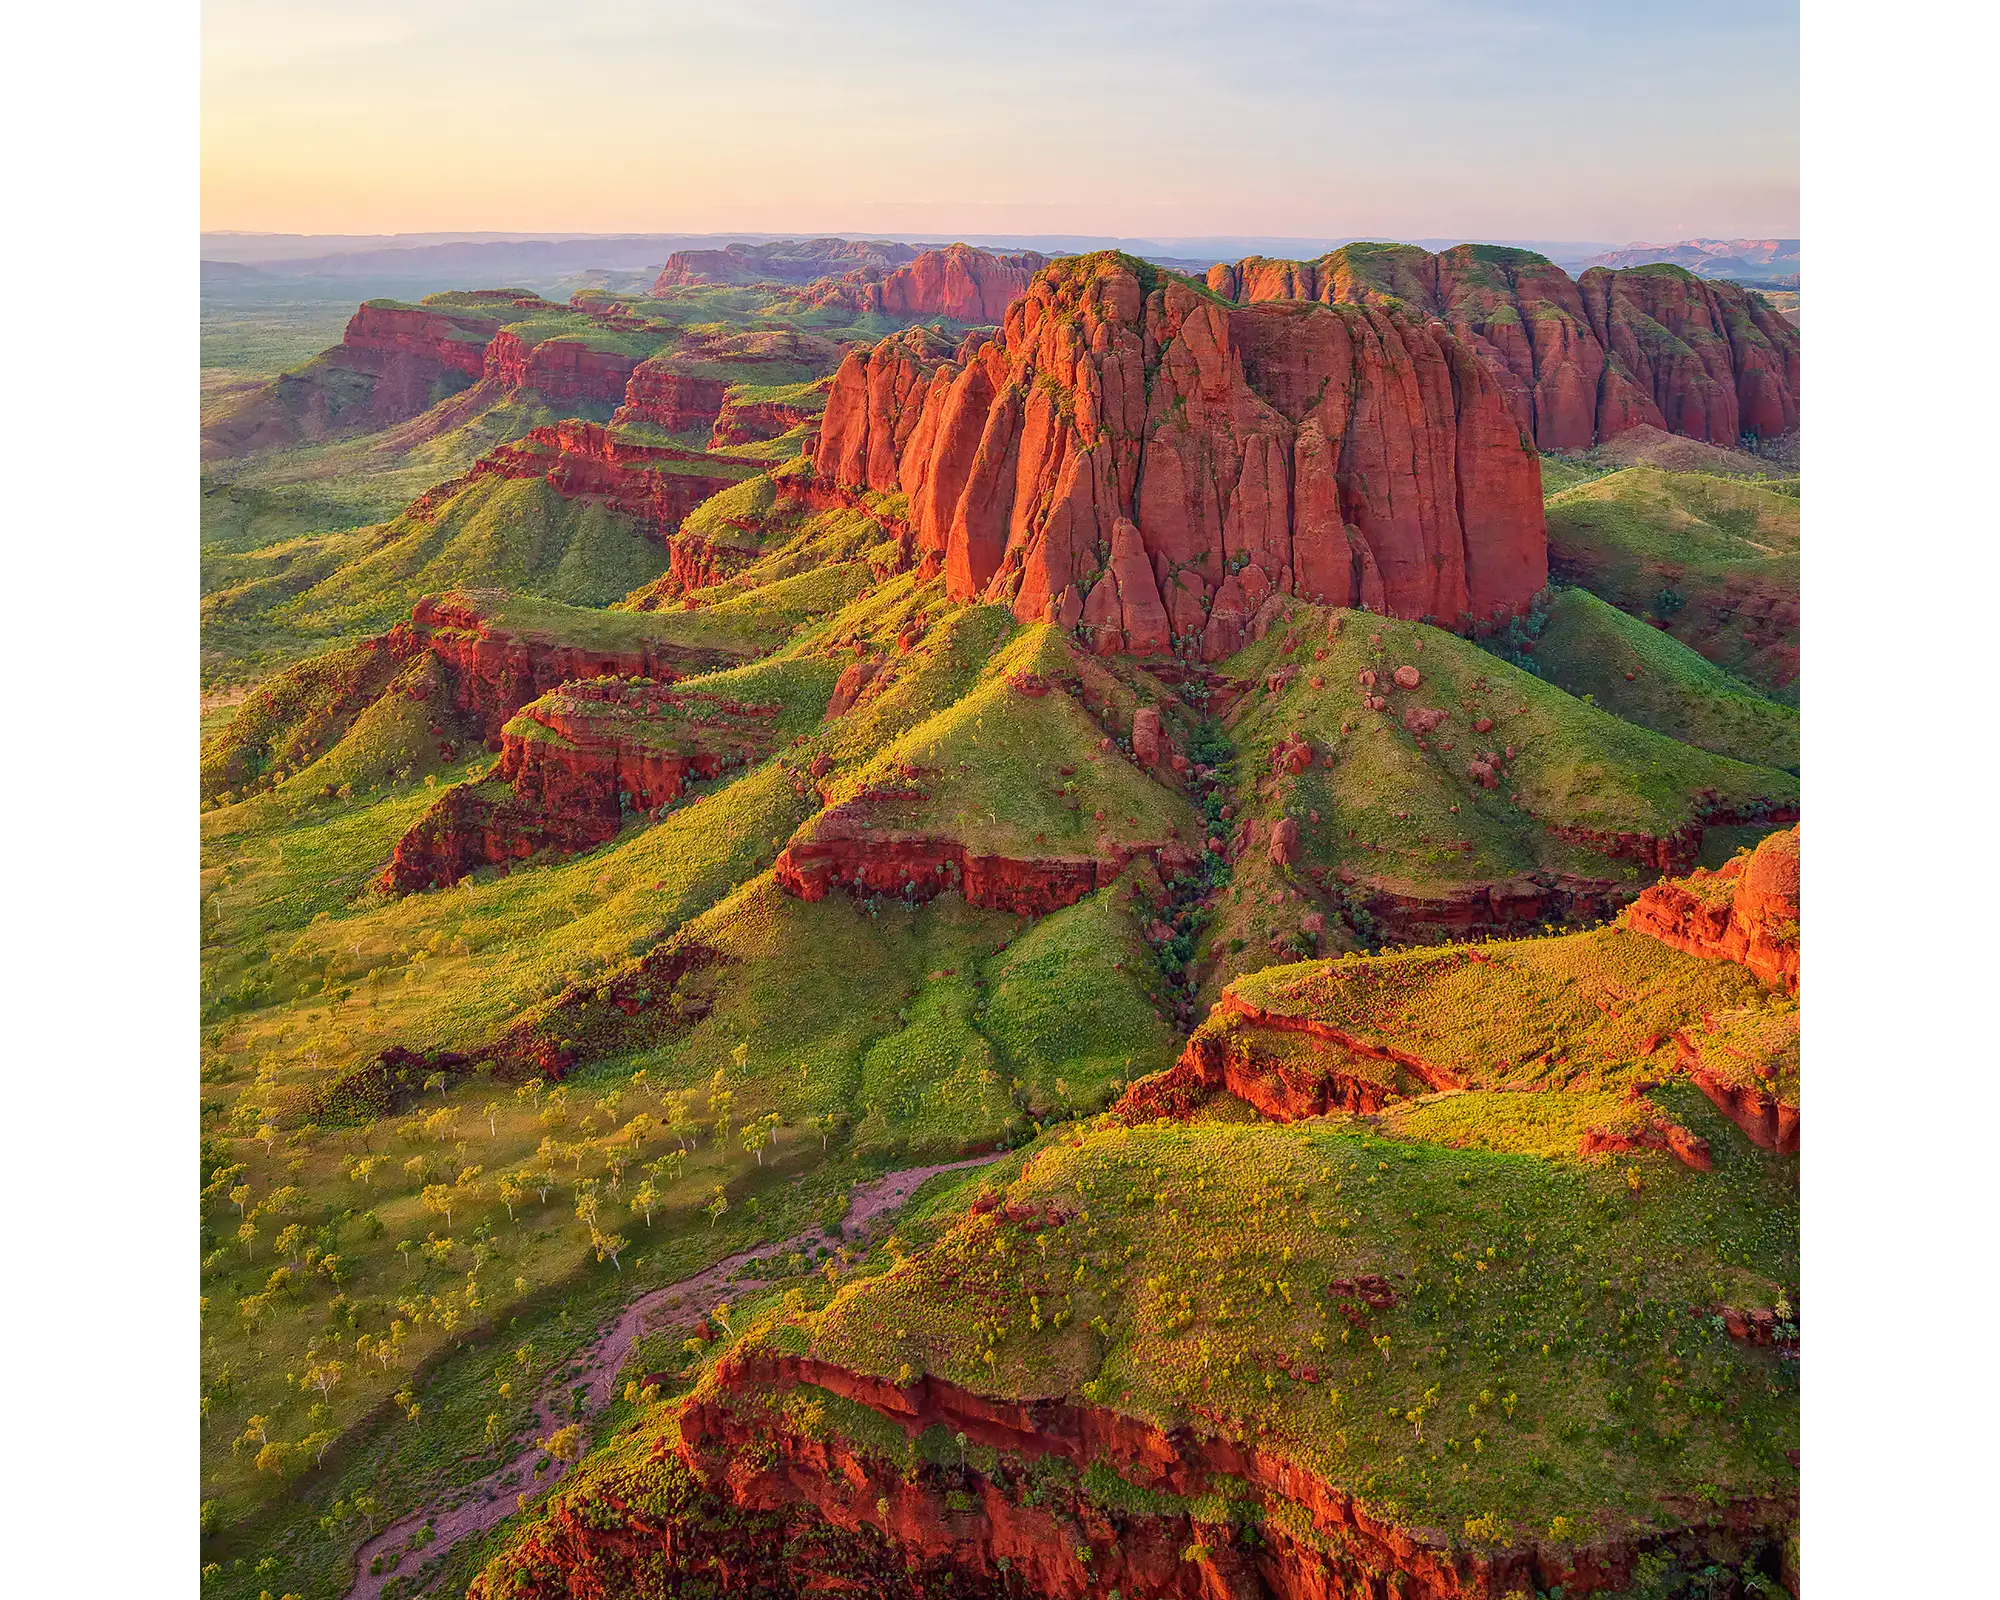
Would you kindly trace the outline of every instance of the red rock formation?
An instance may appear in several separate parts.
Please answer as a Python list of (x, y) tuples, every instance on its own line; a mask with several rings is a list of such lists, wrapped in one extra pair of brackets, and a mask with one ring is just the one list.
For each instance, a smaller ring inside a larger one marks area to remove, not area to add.
[(1643, 1149), (1670, 1153), (1695, 1171), (1712, 1171), (1712, 1158), (1708, 1141), (1675, 1122), (1656, 1116), (1624, 1128), (1594, 1128), (1584, 1133), (1579, 1144), (1579, 1154), (1585, 1156), (1602, 1153), (1625, 1154)]
[[(1132, 1084), (1110, 1111), (1132, 1124), (1163, 1117), (1183, 1118), (1220, 1088), (1284, 1123), (1338, 1110), (1373, 1112), (1402, 1095), (1393, 1082), (1341, 1070), (1349, 1057), (1393, 1063), (1432, 1090), (1465, 1087), (1456, 1075), (1410, 1053), (1369, 1041), (1317, 1019), (1268, 1012), (1226, 989), (1203, 1028), (1197, 1030), (1173, 1068)], [(1316, 1040), (1334, 1047), (1315, 1058), (1290, 1052), (1274, 1057), (1256, 1047), (1257, 1029)]]
[(778, 438), (801, 425), (813, 422), (821, 415), (819, 402), (725, 400), (713, 422), (709, 449)]
[(380, 886), (396, 894), (449, 885), (477, 866), (521, 860), (547, 848), (567, 852), (593, 848), (616, 836), (627, 816), (677, 800), (690, 784), (767, 755), (776, 743), (770, 729), (777, 706), (745, 705), (700, 691), (679, 691), (662, 684), (615, 680), (573, 683), (528, 705), (501, 735), (501, 761), (489, 781), (451, 789), (399, 842)]
[(1766, 982), (1797, 994), (1800, 980), (1799, 911), (1799, 829), (1794, 828), (1767, 836), (1747, 859), (1739, 856), (1714, 873), (1698, 869), (1684, 880), (1656, 884), (1641, 894), (1625, 916), (1625, 926), (1697, 956), (1734, 960)]
[(413, 418), (482, 379), (490, 341), (505, 322), (517, 316), (514, 293), (506, 291), (491, 316), (373, 301), (362, 304), (348, 323), (341, 345), (324, 352), (301, 371), (285, 374), (249, 394), (203, 428), (203, 458), (214, 459), (382, 428)]
[(486, 595), (452, 592), (420, 599), (413, 608), (411, 622), (391, 631), (392, 648), (402, 648), (405, 639), (427, 650), (447, 667), (456, 706), (476, 718), (489, 740), (497, 740), (505, 723), (521, 708), (562, 683), (608, 676), (646, 677), (668, 684), (683, 676), (715, 669), (728, 659), (717, 653), (663, 643), (649, 643), (625, 650), (589, 647), (511, 630), (495, 619)]
[(1446, 322), (1498, 379), (1518, 418), (1542, 449), (1580, 449), (1641, 422), (1730, 447), (1746, 432), (1769, 437), (1794, 430), (1799, 418), (1799, 330), (1754, 294), (1730, 284), (1701, 280), (1676, 267), (1593, 268), (1575, 282), (1545, 258), (1528, 251), (1465, 244), (1434, 256), (1413, 246), (1355, 245), (1313, 262), (1278, 262), (1255, 258), (1211, 268), (1208, 282), (1217, 293), (1245, 303), (1285, 300), (1405, 305)]
[(634, 444), (621, 440), (601, 425), (576, 419), (532, 428), (522, 439), (495, 448), (476, 462), (465, 481), (489, 475), (511, 478), (543, 478), (565, 498), (597, 497), (663, 538), (674, 531), (688, 512), (708, 497), (743, 480), (746, 472), (744, 462), (671, 446)]
[(1134, 858), (1148, 855), (1166, 869), (1185, 869), (1194, 859), (1183, 847), (1166, 845), (1120, 847), (1107, 856), (1017, 858), (975, 852), (957, 840), (863, 829), (836, 805), (816, 820), (811, 838), (790, 843), (775, 863), (778, 885), (786, 892), (806, 901), (822, 900), (836, 886), (859, 896), (880, 895), (926, 900), (953, 889), (971, 904), (1036, 917), (1066, 907), (1114, 881)]
[[(1582, 1595), (1628, 1587), (1637, 1559), (1650, 1547), (1693, 1553), (1715, 1541), (1776, 1542), (1796, 1512), (1792, 1503), (1743, 1504), (1669, 1534), (1560, 1551), (1531, 1542), (1492, 1552), (1436, 1544), (1375, 1514), (1354, 1495), (1253, 1441), (1184, 1427), (1168, 1429), (1103, 1408), (1056, 1399), (1012, 1400), (976, 1394), (928, 1374), (903, 1387), (812, 1358), (741, 1347), (722, 1358), (714, 1379), (680, 1413), (679, 1457), (712, 1491), (753, 1514), (804, 1504), (845, 1533), (879, 1528), (919, 1568), (981, 1584), (1006, 1578), (1010, 1592), (1072, 1600), (1118, 1592), (1190, 1600), (1259, 1596), (1301, 1600), (1395, 1593), (1407, 1600), (1496, 1600), (1513, 1591)], [(771, 1401), (802, 1382), (868, 1408), (914, 1437), (933, 1425), (1027, 1465), (1053, 1455), (1079, 1468), (1101, 1462), (1141, 1487), (1191, 1501), (1227, 1477), (1268, 1511), (1283, 1503), (1302, 1514), (1312, 1533), (1301, 1539), (1291, 1517), (1265, 1516), (1254, 1542), (1180, 1512), (1120, 1513), (1076, 1495), (1028, 1494), (1029, 1472), (1004, 1466), (989, 1477), (962, 1467), (909, 1473), (836, 1433), (797, 1424)], [(1358, 1289), (1356, 1316), (1381, 1298)]]
[(733, 243), (721, 249), (673, 251), (654, 282), (653, 294), (663, 297), (675, 288), (708, 283), (737, 284), (766, 283), (805, 284), (825, 276), (857, 269), (885, 271), (915, 258), (918, 252), (909, 245), (887, 241), (853, 241), (832, 237), (801, 241), (781, 241), (764, 244)]
[(997, 324), (1011, 302), (1025, 290), (1035, 273), (1048, 264), (1048, 258), (1032, 251), (1002, 254), (957, 243), (941, 249), (929, 249), (884, 275), (879, 270), (861, 269), (813, 288), (815, 300), (859, 313), (873, 311), (892, 318), (915, 320), (942, 317), (966, 324)]
[(501, 331), (486, 348), (484, 375), (509, 389), (532, 388), (553, 402), (591, 401), (618, 404), (624, 399), (628, 380), (641, 360), (637, 356), (596, 349), (578, 340), (562, 337), (545, 339), (531, 346), (511, 331)]
[(508, 316), (480, 317), (369, 301), (360, 306), (348, 323), (341, 346), (347, 351), (416, 358), (412, 365), (434, 363), (438, 372), (452, 371), (474, 381), (485, 375), (485, 350)]
[(612, 423), (649, 422), (673, 434), (715, 428), (724, 408), (727, 385), (722, 380), (685, 373), (663, 358), (655, 357), (639, 363), (631, 372), (623, 392), (623, 402), (613, 416)]
[(1229, 307), (1121, 257), (1094, 255), (1050, 266), (1008, 310), (1003, 335), (955, 362), (903, 335), (846, 361), (835, 378), (814, 462), (824, 480), (907, 495), (918, 548), (940, 562), (952, 597), (1010, 604), (1019, 618), (1082, 624), (1101, 649), (1163, 654), (1178, 642), (1212, 660), (1238, 649), (1265, 598), (1278, 591), (1446, 622), (1484, 621), (1522, 609), (1547, 578), (1536, 459), (1490, 373), (1448, 332), (1389, 311), (1338, 306)]

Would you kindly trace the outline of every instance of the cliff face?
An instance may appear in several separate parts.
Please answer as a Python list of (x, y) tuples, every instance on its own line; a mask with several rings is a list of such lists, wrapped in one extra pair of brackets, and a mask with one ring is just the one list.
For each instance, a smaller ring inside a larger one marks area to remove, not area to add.
[(1025, 291), (1036, 273), (1049, 264), (1049, 258), (1032, 251), (998, 253), (960, 244), (925, 251), (885, 275), (876, 269), (859, 269), (811, 288), (814, 303), (837, 306), (856, 313), (874, 311), (889, 317), (912, 320), (941, 317), (968, 324), (998, 324), (1012, 301)]
[(1019, 618), (1082, 626), (1100, 651), (1159, 654), (1178, 649), (1213, 661), (1240, 648), (1257, 607), (1277, 592), (1445, 622), (1485, 621), (1522, 610), (1547, 579), (1538, 464), (1494, 377), (1454, 336), (1391, 311), (1345, 306), (1226, 306), (1175, 280), (1157, 281), (1129, 259), (1097, 255), (1048, 267), (1007, 311), (1003, 334), (952, 360), (938, 359), (935, 342), (900, 336), (846, 360), (834, 379), (814, 462), (833, 484), (907, 494), (917, 547), (954, 597), (1009, 604)]
[[(1651, 1549), (1694, 1558), (1712, 1546), (1751, 1547), (1781, 1540), (1790, 1505), (1740, 1504), (1666, 1534), (1579, 1548), (1546, 1549), (1535, 1543), (1488, 1551), (1433, 1543), (1438, 1534), (1406, 1529), (1374, 1515), (1359, 1499), (1273, 1451), (1179, 1427), (1170, 1431), (1102, 1407), (1052, 1400), (1011, 1400), (976, 1394), (929, 1375), (904, 1387), (812, 1358), (755, 1350), (725, 1356), (713, 1389), (692, 1399), (680, 1413), (680, 1460), (711, 1492), (754, 1516), (804, 1506), (842, 1535), (887, 1534), (911, 1564), (980, 1588), (993, 1584), (1052, 1600), (1083, 1600), (1115, 1593), (1230, 1600), (1327, 1600), (1394, 1593), (1411, 1600), (1495, 1600), (1514, 1592), (1584, 1595), (1629, 1587), (1639, 1558)], [(910, 1473), (844, 1438), (801, 1423), (778, 1403), (802, 1383), (865, 1407), (913, 1438), (933, 1425), (1002, 1456), (994, 1472), (926, 1465)], [(1228, 1521), (1209, 1522), (1169, 1501), (1153, 1511), (1108, 1506), (1033, 1469), (1047, 1457), (1080, 1467), (1100, 1462), (1146, 1492), (1197, 1502), (1225, 1479), (1266, 1512), (1252, 1539)]]
[(511, 632), (488, 617), (474, 600), (458, 593), (423, 598), (414, 606), (411, 622), (392, 631), (391, 641), (406, 638), (427, 650), (447, 667), (456, 706), (476, 720), (489, 740), (498, 740), (507, 721), (521, 708), (562, 683), (608, 676), (643, 676), (669, 684), (684, 675), (713, 669), (722, 659), (709, 653), (653, 644), (633, 650), (595, 648)]
[(1769, 438), (1799, 425), (1799, 330), (1756, 296), (1731, 284), (1704, 281), (1674, 266), (1587, 270), (1577, 281), (1534, 252), (1464, 245), (1435, 255), (1407, 245), (1356, 245), (1309, 263), (1251, 258), (1210, 268), (1208, 283), (1219, 295), (1246, 303), (1285, 300), (1403, 306), (1446, 322), (1499, 381), (1517, 418), (1542, 450), (1579, 449), (1640, 423), (1732, 447), (1745, 432)]
[(652, 288), (657, 296), (675, 288), (701, 284), (804, 283), (856, 269), (889, 270), (913, 259), (919, 252), (907, 245), (889, 241), (853, 241), (832, 237), (801, 241), (784, 241), (755, 245), (733, 243), (721, 249), (676, 251), (670, 255)]
[(297, 372), (286, 373), (255, 390), (203, 428), (202, 455), (205, 460), (225, 458), (257, 450), (313, 442), (392, 425), (415, 416), (483, 378), (489, 345), (503, 323), (518, 314), (511, 291), (487, 315), (372, 302), (361, 305), (348, 323), (342, 341)]
[(616, 836), (628, 815), (668, 804), (681, 797), (690, 783), (763, 758), (776, 746), (771, 729), (778, 707), (742, 704), (709, 693), (676, 691), (667, 683), (619, 677), (567, 682), (595, 674), (568, 673), (559, 693), (544, 694), (525, 706), (500, 733), (501, 761), (489, 780), (452, 789), (400, 840), (380, 885), (395, 894), (448, 885), (476, 867), (519, 860), (551, 847), (564, 853), (593, 848)]
[(623, 392), (623, 402), (613, 417), (613, 423), (648, 422), (674, 433), (713, 428), (723, 409), (727, 385), (722, 380), (687, 374), (654, 357), (633, 368)]
[(741, 481), (749, 471), (742, 462), (669, 446), (639, 445), (621, 441), (602, 425), (574, 420), (532, 428), (520, 441), (495, 448), (473, 465), (467, 481), (485, 475), (518, 478), (542, 477), (564, 497), (598, 497), (663, 538), (676, 529), (689, 511), (714, 494)]
[(591, 401), (617, 404), (624, 400), (628, 381), (641, 359), (636, 356), (599, 350), (570, 339), (547, 339), (530, 346), (510, 331), (501, 331), (486, 348), (484, 374), (508, 389), (533, 388), (552, 402)]
[(1767, 983), (1796, 995), (1800, 982), (1799, 918), (1800, 912), (1799, 829), (1794, 828), (1767, 836), (1748, 858), (1737, 857), (1712, 874), (1698, 869), (1687, 879), (1656, 884), (1643, 892), (1626, 913), (1626, 926), (1693, 955), (1736, 961)]

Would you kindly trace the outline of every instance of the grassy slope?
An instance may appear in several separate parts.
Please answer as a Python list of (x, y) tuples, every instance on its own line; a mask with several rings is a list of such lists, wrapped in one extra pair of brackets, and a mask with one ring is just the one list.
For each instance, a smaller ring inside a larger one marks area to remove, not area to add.
[(1062, 673), (1085, 663), (1054, 628), (1038, 624), (995, 655), (978, 686), (883, 750), (874, 761), (843, 778), (829, 797), (837, 802), (868, 790), (910, 788), (905, 772), (916, 768), (922, 800), (885, 807), (880, 825), (891, 830), (957, 840), (976, 852), (1022, 859), (1113, 854), (1120, 846), (1177, 839), (1192, 847), (1199, 836), (1198, 820), (1184, 798), (1150, 778), (1115, 751), (1100, 750), (1107, 729), (1064, 688), (1053, 687), (1042, 697), (1028, 697), (1009, 685), (1009, 676), (1031, 672)]
[(1677, 1028), (1696, 1024), (1705, 1013), (1761, 1006), (1767, 997), (1757, 980), (1736, 964), (1688, 956), (1646, 936), (1613, 926), (1557, 937), (1492, 942), (1478, 946), (1479, 961), (1463, 945), (1269, 968), (1236, 980), (1231, 990), (1266, 1013), (1323, 1021), (1367, 1044), (1401, 1050), (1453, 1074), (1475, 1088), (1532, 1087), (1592, 1090), (1623, 1087), (1646, 1071), (1656, 1077), (1670, 1065), (1670, 1054), (1653, 1059)]
[(1763, 697), (1664, 632), (1577, 588), (1558, 591), (1548, 607), (1546, 624), (1535, 643), (1534, 660), (1538, 673), (1560, 688), (1630, 722), (1687, 744), (1744, 762), (1795, 772), (1799, 769), (1799, 715), (1794, 709)]
[[(1796, 782), (1787, 775), (1695, 750), (1602, 712), (1440, 629), (1352, 612), (1297, 606), (1288, 622), (1223, 664), (1229, 676), (1255, 684), (1228, 723), (1241, 752), (1240, 809), (1249, 815), (1294, 816), (1307, 860), (1352, 871), (1405, 892), (1434, 893), (1469, 883), (1502, 881), (1537, 869), (1628, 876), (1595, 852), (1548, 836), (1550, 825), (1665, 837), (1695, 816), (1698, 796), (1711, 790), (1725, 804), (1796, 796)], [(1285, 788), (1272, 789), (1270, 752), (1280, 739), (1297, 734), (1335, 757), (1331, 769), (1317, 763)], [(1466, 775), (1476, 751), (1517, 749), (1498, 788), (1486, 790)], [(1445, 710), (1450, 718), (1421, 748), (1399, 719), (1411, 707)], [(1378, 674), (1374, 692), (1390, 700), (1387, 714), (1363, 711), (1357, 677), (1364, 669)], [(1397, 690), (1389, 675), (1402, 664), (1417, 666), (1423, 680), (1416, 690)], [(1278, 693), (1262, 687), (1268, 674), (1288, 666), (1297, 673)], [(1472, 728), (1484, 716), (1495, 726), (1483, 735)]]
[(1591, 590), (1626, 612), (1658, 616), (1675, 636), (1711, 661), (1772, 692), (1796, 698), (1799, 574), (1799, 501), (1767, 487), (1732, 479), (1633, 467), (1567, 489), (1548, 499), (1547, 516), (1552, 573)]
[[(988, 1394), (1084, 1397), (1163, 1424), (1226, 1432), (1302, 1461), (1393, 1519), (1456, 1536), (1469, 1518), (1496, 1518), (1486, 1538), (1570, 1540), (1681, 1521), (1668, 1496), (1708, 1499), (1795, 1490), (1797, 1373), (1770, 1353), (1742, 1349), (1688, 1310), (1691, 1303), (1768, 1303), (1791, 1286), (1798, 1220), (1794, 1171), (1752, 1147), (1696, 1095), (1681, 1094), (1672, 1107), (1715, 1143), (1716, 1171), (1703, 1176), (1655, 1155), (1608, 1164), (1388, 1140), (1339, 1122), (1098, 1128), (1043, 1145), (1008, 1190), (1009, 1200), (1064, 1204), (1077, 1218), (1038, 1243), (993, 1217), (964, 1216), (940, 1242), (907, 1264), (852, 1289), (802, 1328), (813, 1353), (887, 1377), (907, 1363)], [(1401, 1304), (1355, 1330), (1334, 1312), (1331, 1281), (1365, 1272), (1395, 1275)], [(1313, 1384), (1280, 1375), (1273, 1359), (1318, 1371)]]

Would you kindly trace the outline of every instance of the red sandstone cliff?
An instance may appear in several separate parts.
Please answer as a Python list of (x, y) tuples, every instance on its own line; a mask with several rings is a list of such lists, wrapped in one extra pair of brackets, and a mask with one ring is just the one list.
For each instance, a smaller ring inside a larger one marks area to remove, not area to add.
[(493, 313), (451, 312), (373, 301), (362, 304), (350, 319), (341, 342), (300, 371), (285, 374), (251, 392), (203, 427), (203, 459), (220, 459), (262, 449), (312, 442), (385, 427), (419, 415), (440, 401), (482, 379), (489, 345), (503, 323), (519, 315), (515, 291), (493, 291), (477, 298), (493, 300)]
[(727, 384), (719, 379), (693, 375), (677, 369), (669, 360), (657, 357), (639, 363), (630, 373), (619, 409), (614, 414), (612, 423), (649, 422), (671, 433), (712, 429), (724, 407)]
[(1799, 427), (1799, 330), (1754, 294), (1730, 284), (1703, 280), (1674, 267), (1593, 268), (1574, 281), (1547, 259), (1528, 251), (1465, 245), (1434, 255), (1411, 246), (1357, 244), (1308, 263), (1253, 258), (1210, 268), (1208, 285), (1224, 297), (1247, 303), (1289, 300), (1401, 306), (1445, 321), (1497, 378), (1518, 418), (1542, 449), (1580, 449), (1641, 422), (1731, 447), (1746, 433), (1772, 437)]
[(645, 643), (632, 650), (587, 646), (537, 636), (497, 621), (487, 595), (452, 592), (420, 599), (413, 608), (411, 622), (391, 631), (391, 641), (406, 638), (426, 649), (447, 668), (456, 707), (475, 718), (489, 740), (497, 740), (505, 723), (521, 708), (562, 683), (614, 675), (650, 678), (665, 683), (725, 664), (720, 654), (661, 643)]
[(548, 338), (531, 346), (509, 331), (501, 331), (486, 348), (485, 374), (508, 389), (533, 388), (553, 402), (591, 401), (617, 404), (624, 399), (628, 380), (641, 359), (637, 356), (595, 349), (574, 339)]
[(683, 517), (708, 497), (743, 480), (749, 470), (743, 462), (668, 445), (640, 445), (621, 440), (600, 424), (571, 419), (531, 429), (522, 439), (497, 447), (474, 464), (465, 481), (489, 475), (515, 479), (541, 477), (566, 498), (597, 497), (663, 538), (677, 528)]
[(1275, 591), (1453, 624), (1519, 612), (1547, 580), (1538, 463), (1491, 372), (1448, 332), (1385, 309), (1299, 305), (1232, 307), (1118, 256), (1090, 256), (1050, 266), (1007, 311), (1003, 333), (955, 361), (936, 358), (936, 344), (899, 336), (846, 360), (834, 379), (815, 458), (818, 475), (838, 485), (906, 493), (918, 550), (945, 574), (952, 597), (1010, 604), (1017, 616), (1083, 626), (1102, 652), (1192, 650), (1211, 661), (1239, 649), (1256, 608)]
[(1626, 926), (1694, 955), (1736, 961), (1766, 982), (1796, 995), (1800, 982), (1799, 828), (1768, 835), (1748, 858), (1738, 857), (1712, 873), (1697, 868), (1687, 879), (1658, 883), (1643, 892), (1625, 914)]
[(669, 803), (683, 795), (688, 784), (767, 755), (775, 743), (769, 729), (778, 707), (745, 705), (704, 693), (681, 693), (661, 683), (617, 679), (572, 683), (529, 704), (501, 734), (501, 761), (489, 781), (450, 789), (399, 841), (379, 883), (388, 892), (405, 893), (452, 884), (476, 867), (524, 859), (546, 848), (567, 852), (593, 848), (615, 837), (627, 815)]
[(856, 313), (874, 311), (893, 318), (913, 320), (941, 317), (968, 324), (998, 324), (1011, 302), (1024, 292), (1036, 273), (1048, 265), (1048, 258), (1032, 251), (1002, 254), (957, 243), (941, 249), (927, 250), (887, 274), (864, 268), (810, 287), (814, 303), (839, 306)]
[(909, 245), (888, 241), (849, 240), (831, 237), (802, 241), (780, 241), (764, 244), (732, 243), (721, 249), (673, 251), (654, 282), (653, 293), (661, 296), (676, 288), (698, 284), (807, 283), (820, 278), (857, 269), (888, 270), (913, 259), (919, 253)]

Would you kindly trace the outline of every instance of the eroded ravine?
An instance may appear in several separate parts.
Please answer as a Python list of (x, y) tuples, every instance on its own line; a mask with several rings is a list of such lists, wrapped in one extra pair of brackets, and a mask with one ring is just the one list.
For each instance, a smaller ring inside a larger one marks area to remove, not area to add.
[[(615, 1383), (637, 1341), (648, 1331), (709, 1312), (725, 1298), (734, 1274), (752, 1262), (771, 1259), (818, 1243), (822, 1236), (817, 1229), (736, 1253), (685, 1279), (645, 1292), (626, 1306), (587, 1349), (580, 1372), (568, 1363), (553, 1373), (537, 1399), (532, 1441), (544, 1438), (566, 1421), (556, 1410), (579, 1385), (587, 1388), (587, 1415), (601, 1412), (613, 1398)], [(491, 1529), (518, 1509), (515, 1497), (524, 1465), (538, 1447), (531, 1441), (501, 1466), (472, 1485), (410, 1513), (365, 1543), (356, 1554), (356, 1577), (347, 1600), (377, 1600), (403, 1563), (388, 1564), (399, 1552), (432, 1562), (467, 1538)], [(894, 1171), (855, 1186), (841, 1228), (843, 1239), (856, 1240), (866, 1235), (875, 1219), (900, 1209), (928, 1179), (940, 1173), (990, 1164), (1008, 1153), (1002, 1149), (987, 1155)], [(537, 1487), (553, 1486), (569, 1472), (569, 1464), (555, 1460)], [(434, 1536), (419, 1550), (409, 1550), (407, 1541), (428, 1523)], [(764, 1279), (735, 1279), (738, 1289), (755, 1289)], [(383, 1564), (379, 1572), (370, 1569), (379, 1558)]]

